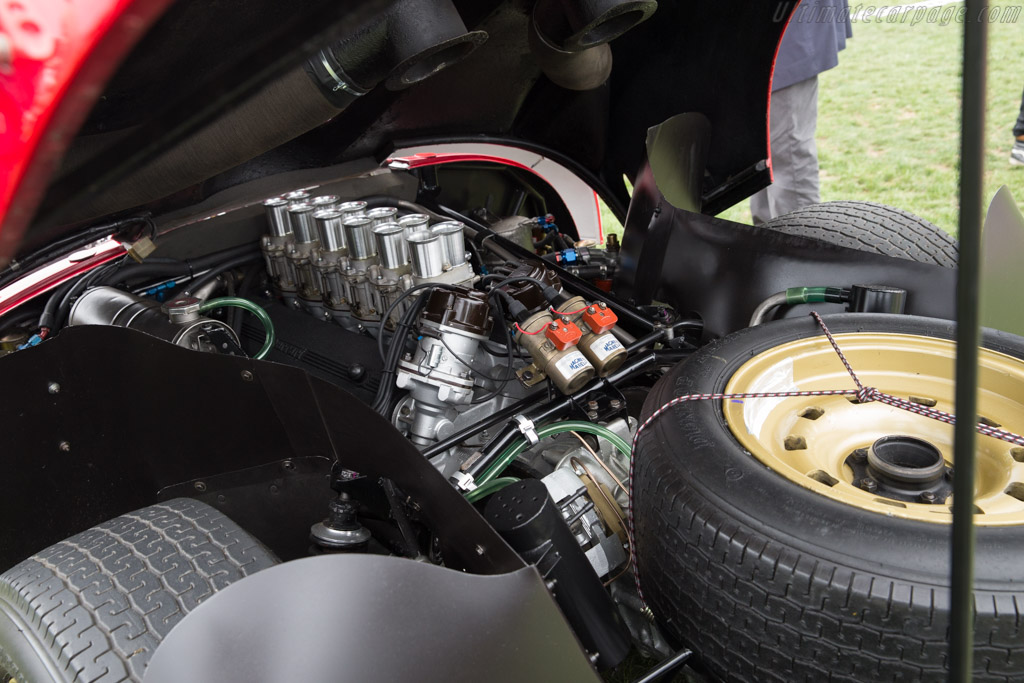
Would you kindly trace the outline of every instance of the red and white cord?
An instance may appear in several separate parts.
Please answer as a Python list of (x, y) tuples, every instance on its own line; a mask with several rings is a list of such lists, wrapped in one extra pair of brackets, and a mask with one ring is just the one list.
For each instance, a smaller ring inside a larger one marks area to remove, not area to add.
[[(674, 398), (657, 409), (638, 427), (632, 442), (628, 486), (629, 504), (627, 514), (629, 540), (631, 547), (636, 548), (634, 513), (633, 485), (638, 441), (641, 435), (654, 421), (672, 407), (684, 402), (710, 400), (768, 398), (807, 397), (854, 394), (860, 403), (876, 401), (952, 425), (956, 424), (956, 415), (887, 394), (873, 387), (865, 387), (860, 380), (819, 314), (812, 311), (811, 313), (848, 372), (856, 387), (856, 391), (844, 390), (776, 392), (690, 394)], [(993, 426), (979, 423), (975, 426), (978, 433), (1024, 447), (1024, 437)], [(642, 604), (647, 607), (640, 583), (639, 556), (634, 552), (634, 575), (637, 591)]]

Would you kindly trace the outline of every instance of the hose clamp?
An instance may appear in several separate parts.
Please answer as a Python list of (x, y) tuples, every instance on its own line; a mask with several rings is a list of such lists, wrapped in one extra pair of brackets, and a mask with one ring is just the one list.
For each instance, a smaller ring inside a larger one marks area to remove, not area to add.
[(513, 419), (518, 425), (518, 430), (523, 434), (530, 444), (531, 447), (537, 445), (540, 439), (536, 431), (533, 421), (520, 414), (515, 416)]
[(455, 483), (456, 487), (464, 491), (468, 492), (478, 488), (474, 481), (474, 477), (464, 472), (456, 472), (450, 477)]
[(355, 97), (359, 97), (366, 94), (368, 91), (359, 87), (352, 83), (350, 78), (344, 73), (339, 64), (332, 67), (326, 50), (321, 50), (318, 54), (320, 62), (328, 74), (334, 82), (332, 90), (336, 92), (341, 90)]

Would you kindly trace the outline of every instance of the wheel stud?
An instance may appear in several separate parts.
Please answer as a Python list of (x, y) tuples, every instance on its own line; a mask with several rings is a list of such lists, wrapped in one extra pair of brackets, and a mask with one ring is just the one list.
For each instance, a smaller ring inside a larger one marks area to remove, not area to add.
[(875, 493), (878, 489), (878, 485), (877, 481), (869, 477), (865, 477), (858, 482), (858, 486), (864, 490), (870, 493)]

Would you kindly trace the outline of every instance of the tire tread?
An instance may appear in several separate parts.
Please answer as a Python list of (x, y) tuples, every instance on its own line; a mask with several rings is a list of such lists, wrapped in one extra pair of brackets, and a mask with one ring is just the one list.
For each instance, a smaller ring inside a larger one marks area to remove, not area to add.
[(954, 238), (930, 222), (900, 209), (877, 203), (857, 201), (834, 201), (809, 206), (769, 221), (763, 227), (787, 234), (806, 237), (858, 250), (951, 268), (956, 268), (958, 256), (958, 243)]
[(50, 650), (49, 655), (63, 670), (67, 681), (78, 683), (139, 681), (152, 654), (161, 640), (185, 615), (218, 590), (247, 575), (276, 563), (272, 554), (236, 524), (208, 505), (183, 497), (117, 517), (45, 549), (0, 575), (0, 601), (23, 616)]
[[(828, 682), (851, 681), (946, 681), (950, 600), (946, 570), (924, 567), (891, 525), (855, 516), (840, 516), (833, 502), (812, 511), (814, 494), (784, 495), (787, 480), (759, 465), (726, 431), (717, 402), (686, 402), (667, 411), (641, 435), (634, 454), (635, 553), (646, 600), (667, 632), (694, 650), (711, 676), (728, 681)], [(1015, 530), (999, 536), (984, 528), (978, 538), (974, 680), (986, 683), (1024, 682), (1024, 594), (1015, 575), (1006, 573), (1022, 535)], [(712, 342), (664, 376), (650, 393), (640, 421), (677, 395), (720, 392), (733, 372), (744, 360), (777, 343), (818, 333), (811, 322), (790, 319), (743, 331)], [(886, 330), (948, 337), (954, 330), (948, 322), (928, 319), (852, 313), (828, 318), (833, 333)], [(1024, 341), (988, 331), (982, 337), (985, 347), (1024, 358)], [(886, 543), (859, 554), (866, 542), (852, 543), (861, 525), (889, 529)], [(833, 525), (823, 526), (814, 521), (826, 511)], [(787, 507), (781, 500), (806, 503), (807, 510)], [(923, 531), (901, 523), (899, 534)], [(936, 530), (925, 538), (930, 542), (946, 535)], [(828, 532), (829, 544), (815, 534)]]

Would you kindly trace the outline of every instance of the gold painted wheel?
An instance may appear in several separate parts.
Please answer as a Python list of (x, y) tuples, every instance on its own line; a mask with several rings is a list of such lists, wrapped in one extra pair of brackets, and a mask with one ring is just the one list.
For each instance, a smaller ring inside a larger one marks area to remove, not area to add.
[[(884, 484), (873, 488), (857, 464), (879, 438), (898, 437), (897, 441), (920, 440), (935, 447), (948, 468), (953, 466), (953, 426), (877, 402), (861, 404), (856, 401), (852, 381), (825, 336), (817, 336), (780, 344), (749, 359), (730, 377), (725, 393), (776, 392), (851, 388), (851, 395), (726, 401), (722, 406), (726, 423), (737, 440), (757, 459), (791, 481), (837, 501), (885, 515), (945, 524), (951, 521), (950, 498), (930, 503), (889, 494)], [(924, 405), (953, 413), (955, 345), (952, 341), (925, 336), (871, 332), (835, 335), (838, 343), (864, 385)], [(1024, 522), (1024, 449), (991, 437), (977, 436), (976, 524), (988, 526), (1018, 525)], [(1024, 433), (1024, 361), (983, 347), (980, 351), (978, 408), (982, 421), (1018, 434)]]

